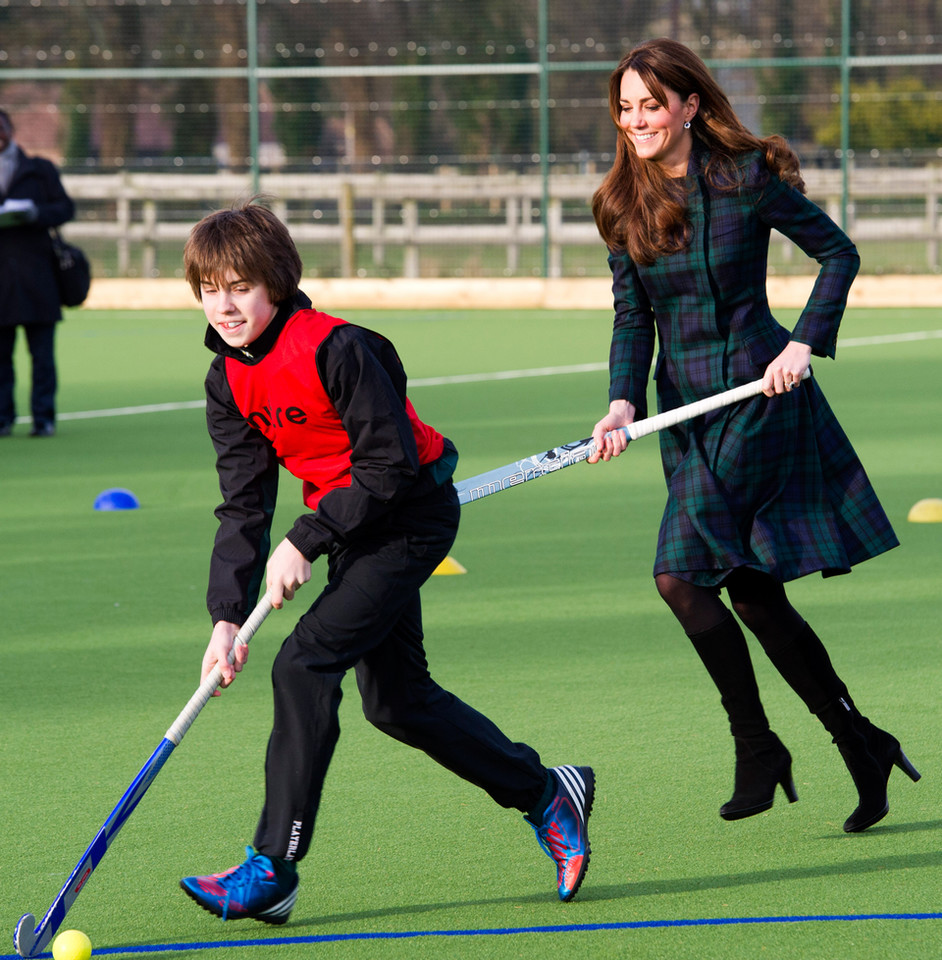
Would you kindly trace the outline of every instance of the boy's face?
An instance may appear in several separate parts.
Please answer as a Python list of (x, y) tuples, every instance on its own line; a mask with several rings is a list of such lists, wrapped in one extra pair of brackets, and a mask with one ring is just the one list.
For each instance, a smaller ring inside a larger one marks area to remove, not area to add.
[(201, 281), (201, 300), (204, 312), (210, 324), (228, 345), (235, 348), (246, 348), (257, 339), (269, 325), (277, 313), (277, 305), (272, 303), (266, 286), (241, 279), (231, 268), (219, 281), (205, 279)]

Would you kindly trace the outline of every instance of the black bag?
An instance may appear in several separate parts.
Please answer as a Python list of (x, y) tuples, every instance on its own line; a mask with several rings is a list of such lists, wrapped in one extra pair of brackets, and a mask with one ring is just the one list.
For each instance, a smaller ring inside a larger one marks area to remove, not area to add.
[(81, 249), (65, 241), (56, 229), (50, 232), (54, 251), (56, 273), (61, 305), (69, 307), (76, 307), (82, 304), (88, 296), (91, 280), (91, 271), (89, 261)]

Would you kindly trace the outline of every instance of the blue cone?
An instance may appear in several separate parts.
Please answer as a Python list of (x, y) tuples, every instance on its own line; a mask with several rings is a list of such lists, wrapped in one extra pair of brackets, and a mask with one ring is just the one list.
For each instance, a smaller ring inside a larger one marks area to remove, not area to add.
[(129, 490), (121, 488), (111, 488), (103, 491), (97, 496), (94, 502), (94, 510), (102, 511), (130, 510), (139, 508), (140, 504), (135, 495)]

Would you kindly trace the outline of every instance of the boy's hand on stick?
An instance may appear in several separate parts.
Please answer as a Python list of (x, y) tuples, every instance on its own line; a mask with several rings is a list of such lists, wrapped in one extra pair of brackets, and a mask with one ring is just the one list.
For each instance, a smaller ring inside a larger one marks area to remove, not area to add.
[(284, 600), (292, 600), (297, 589), (311, 579), (311, 562), (286, 538), (278, 546), (270, 556), (267, 567), (267, 587), (273, 607), (280, 610)]

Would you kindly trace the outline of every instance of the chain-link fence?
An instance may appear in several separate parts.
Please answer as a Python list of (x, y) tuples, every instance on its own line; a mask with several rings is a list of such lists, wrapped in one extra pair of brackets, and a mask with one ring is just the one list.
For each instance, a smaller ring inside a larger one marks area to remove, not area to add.
[[(19, 143), (60, 163), (80, 214), (67, 231), (90, 250), (98, 276), (178, 276), (180, 247), (188, 227), (208, 210), (258, 190), (275, 197), (313, 271), (326, 276), (603, 275), (608, 268), (588, 210), (591, 195), (611, 161), (615, 137), (606, 101), (607, 76), (625, 50), (649, 36), (670, 35), (689, 44), (708, 62), (740, 115), (754, 132), (787, 135), (802, 157), (810, 194), (853, 234), (869, 272), (938, 272), (942, 174), (942, 0), (794, 0), (788, 4), (765, 0), (426, 0), (0, 0), (0, 104), (14, 115)], [(781, 243), (773, 252), (773, 268), (783, 273), (807, 270), (802, 257)]]

